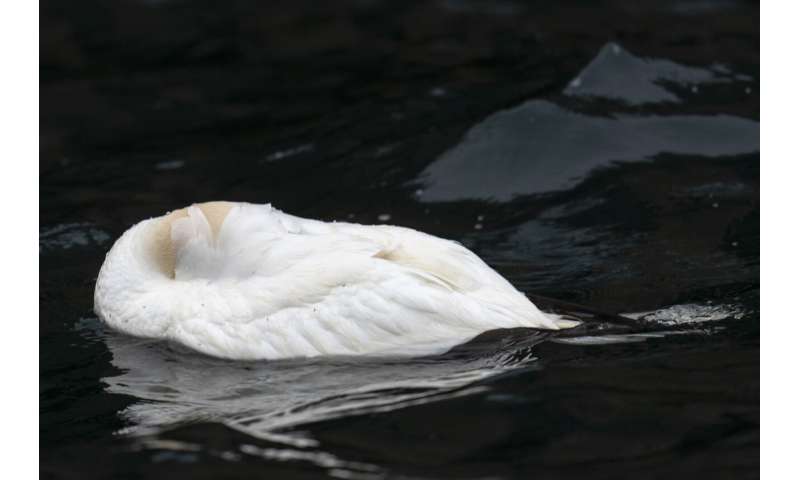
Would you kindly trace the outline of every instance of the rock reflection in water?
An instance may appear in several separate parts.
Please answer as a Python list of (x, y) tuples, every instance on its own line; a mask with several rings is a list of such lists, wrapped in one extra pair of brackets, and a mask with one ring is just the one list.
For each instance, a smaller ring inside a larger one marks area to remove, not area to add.
[(609, 43), (603, 47), (597, 55), (564, 90), (564, 95), (582, 97), (599, 97), (616, 100), (632, 105), (665, 102), (677, 103), (681, 101), (677, 95), (669, 90), (668, 86), (683, 87), (696, 86), (704, 84), (725, 83), (736, 81), (750, 81), (749, 77), (742, 75), (732, 75), (723, 65), (715, 65), (708, 69), (686, 66), (664, 59), (646, 59), (637, 57), (615, 43)]
[[(678, 110), (668, 115), (639, 115), (628, 113), (609, 113), (605, 108), (603, 115), (592, 115), (559, 105), (556, 101), (535, 99), (510, 109), (497, 112), (471, 128), (460, 143), (444, 153), (420, 174), (417, 181), (425, 187), (419, 199), (425, 202), (452, 201), (470, 199), (509, 201), (518, 195), (539, 194), (572, 188), (596, 169), (618, 162), (647, 161), (660, 154), (715, 157), (752, 153), (759, 151), (759, 122), (727, 114), (704, 115)], [(741, 81), (750, 83), (749, 77), (733, 74), (720, 65), (705, 69), (682, 66), (671, 61), (639, 59), (616, 44), (608, 44), (556, 100), (580, 97), (588, 101), (603, 100), (632, 105), (664, 102), (679, 103), (679, 97), (666, 87)]]
[(730, 115), (703, 116), (699, 115), (640, 116), (624, 114), (608, 117), (592, 116), (573, 112), (548, 101), (532, 100), (512, 109), (496, 113), (471, 129), (462, 142), (439, 158), (422, 173), (421, 179), (426, 186), (420, 197), (422, 201), (450, 201), (474, 198), (490, 200), (507, 201), (517, 195), (542, 193), (570, 189), (595, 169), (618, 162), (640, 161), (650, 159), (661, 153), (671, 153), (679, 155), (726, 156), (756, 152), (759, 148), (759, 123)]

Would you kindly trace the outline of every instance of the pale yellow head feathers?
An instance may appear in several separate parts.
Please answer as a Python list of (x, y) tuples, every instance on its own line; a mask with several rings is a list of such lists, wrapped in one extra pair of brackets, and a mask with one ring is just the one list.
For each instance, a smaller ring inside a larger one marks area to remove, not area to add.
[[(177, 220), (188, 216), (188, 207), (168, 213), (156, 221), (152, 235), (152, 250), (158, 268), (169, 278), (174, 278), (177, 254), (175, 245), (172, 240), (172, 224)], [(192, 205), (201, 210), (209, 224), (214, 238), (218, 235), (224, 221), (234, 204), (230, 202), (216, 201)]]

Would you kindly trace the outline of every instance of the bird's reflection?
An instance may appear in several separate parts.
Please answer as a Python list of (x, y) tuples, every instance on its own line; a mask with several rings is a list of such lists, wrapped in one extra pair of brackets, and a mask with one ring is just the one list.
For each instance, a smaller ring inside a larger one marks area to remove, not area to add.
[(137, 435), (154, 433), (182, 424), (193, 422), (218, 422), (258, 438), (274, 440), (281, 430), (311, 422), (368, 412), (385, 411), (475, 393), (486, 388), (481, 381), (514, 368), (536, 365), (532, 347), (546, 338), (546, 333), (528, 329), (517, 329), (502, 333), (489, 332), (462, 346), (436, 357), (408, 358), (363, 358), (303, 359), (263, 362), (235, 362), (206, 357), (163, 342), (137, 339), (109, 332), (104, 338), (113, 356), (112, 363), (123, 373), (103, 379), (108, 392), (136, 397), (137, 401), (120, 413), (130, 423), (126, 433)]

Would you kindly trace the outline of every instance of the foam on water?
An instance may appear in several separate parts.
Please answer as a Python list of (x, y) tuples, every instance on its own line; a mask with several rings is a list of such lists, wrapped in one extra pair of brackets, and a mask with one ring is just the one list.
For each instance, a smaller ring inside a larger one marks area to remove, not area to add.
[(111, 238), (108, 233), (88, 223), (68, 223), (53, 226), (40, 228), (39, 237), (39, 252), (54, 250), (64, 250), (78, 247), (97, 246), (101, 246), (107, 243)]
[(741, 308), (735, 305), (720, 305), (682, 304), (647, 312), (629, 313), (623, 315), (629, 318), (670, 326), (692, 324), (742, 318), (745, 313)]
[[(681, 304), (647, 312), (621, 314), (625, 317), (666, 327), (690, 327), (707, 322), (718, 322), (730, 319), (741, 319), (745, 313), (738, 305), (715, 305)], [(551, 339), (552, 342), (571, 345), (607, 345), (611, 344), (643, 342), (648, 340), (661, 338), (671, 335), (702, 334), (710, 334), (720, 331), (725, 326), (718, 326), (710, 329), (686, 328), (677, 330), (651, 331), (639, 333), (615, 333), (604, 335), (592, 335)]]

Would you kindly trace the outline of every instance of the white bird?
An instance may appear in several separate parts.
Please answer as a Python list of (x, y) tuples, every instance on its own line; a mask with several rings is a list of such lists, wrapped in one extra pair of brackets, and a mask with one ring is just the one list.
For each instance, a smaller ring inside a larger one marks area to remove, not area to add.
[(460, 244), (404, 227), (316, 221), (289, 215), (268, 205), (222, 202), (196, 204), (163, 216), (142, 221), (127, 230), (109, 250), (96, 281), (93, 309), (112, 328), (134, 336), (170, 340), (211, 356), (234, 359), (274, 359), (328, 355), (420, 355), (445, 351), (490, 329), (521, 327), (556, 329), (573, 327), (577, 323), (540, 311), (531, 301), (473, 253)]

